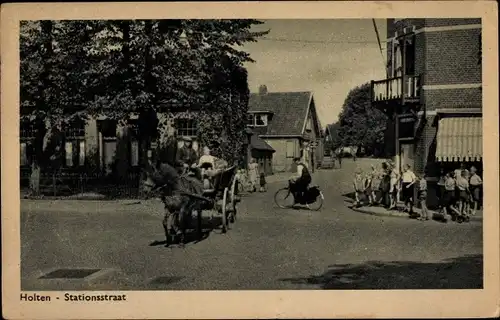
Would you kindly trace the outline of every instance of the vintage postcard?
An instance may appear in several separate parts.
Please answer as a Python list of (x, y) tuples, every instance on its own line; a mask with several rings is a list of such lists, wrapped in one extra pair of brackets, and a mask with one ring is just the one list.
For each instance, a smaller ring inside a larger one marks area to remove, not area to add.
[(499, 132), (497, 8), (493, 1), (376, 2), (301, 2), (125, 3), (43, 3), (2, 5), (1, 17), (2, 285), (3, 317), (10, 319), (138, 319), (375, 318), (490, 317), (499, 316)]

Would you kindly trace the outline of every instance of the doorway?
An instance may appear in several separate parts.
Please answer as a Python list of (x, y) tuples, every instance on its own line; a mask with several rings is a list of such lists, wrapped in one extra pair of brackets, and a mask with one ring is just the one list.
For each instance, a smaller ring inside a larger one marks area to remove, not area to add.
[(403, 167), (408, 164), (411, 166), (412, 170), (414, 170), (414, 162), (415, 158), (414, 145), (413, 143), (404, 143), (406, 144), (401, 144), (400, 149), (401, 168), (405, 168)]

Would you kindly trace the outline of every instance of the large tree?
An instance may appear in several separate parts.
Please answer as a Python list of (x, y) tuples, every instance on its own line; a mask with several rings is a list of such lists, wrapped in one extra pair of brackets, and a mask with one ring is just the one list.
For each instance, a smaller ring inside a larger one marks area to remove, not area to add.
[(44, 20), (42, 21), (25, 21), (21, 23), (20, 44), (20, 96), (22, 112), (22, 124), (31, 127), (34, 136), (27, 148), (27, 155), (30, 159), (32, 167), (30, 181), (31, 188), (35, 193), (39, 192), (41, 168), (56, 169), (60, 164), (62, 147), (61, 138), (64, 133), (65, 127), (75, 121), (85, 119), (86, 115), (86, 104), (90, 87), (89, 80), (94, 76), (89, 72), (92, 61), (85, 58), (87, 50), (91, 47), (95, 30), (93, 23), (83, 23), (79, 21), (56, 21)]
[(342, 110), (339, 116), (339, 125), (338, 132), (340, 144), (344, 146), (354, 146), (363, 147), (367, 154), (379, 155), (383, 151), (384, 139), (384, 133), (386, 128), (387, 118), (385, 114), (379, 110), (371, 107), (370, 84), (366, 83), (351, 90), (345, 100), (343, 106)]
[(211, 145), (217, 140), (219, 147), (214, 151), (230, 160), (238, 154), (244, 138), (243, 130), (248, 98), (247, 76), (243, 64), (251, 60), (248, 53), (238, 48), (246, 42), (253, 41), (267, 32), (252, 32), (252, 26), (261, 23), (255, 20), (103, 20), (99, 21), (48, 21), (24, 22), (21, 27), (21, 107), (37, 126), (32, 152), (34, 161), (32, 178), (39, 179), (41, 167), (45, 166), (61, 148), (56, 134), (76, 117), (104, 115), (113, 120), (124, 121), (133, 112), (139, 115), (139, 139), (143, 155), (150, 141), (163, 134), (164, 123), (158, 126), (157, 111), (168, 112), (180, 108), (196, 110), (201, 124), (199, 134), (203, 143)]

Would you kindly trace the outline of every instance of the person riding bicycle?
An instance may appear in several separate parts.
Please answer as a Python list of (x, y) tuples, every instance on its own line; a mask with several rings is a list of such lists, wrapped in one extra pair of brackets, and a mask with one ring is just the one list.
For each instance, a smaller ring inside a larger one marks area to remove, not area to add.
[(307, 190), (308, 186), (311, 182), (312, 178), (306, 165), (302, 163), (300, 158), (294, 158), (294, 162), (297, 166), (297, 174), (294, 178), (290, 179), (290, 190), (294, 197), (295, 202), (301, 202), (305, 193)]

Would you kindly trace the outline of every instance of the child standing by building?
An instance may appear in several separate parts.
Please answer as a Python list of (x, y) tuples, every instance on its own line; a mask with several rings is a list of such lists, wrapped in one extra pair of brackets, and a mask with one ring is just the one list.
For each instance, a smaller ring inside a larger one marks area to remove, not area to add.
[(456, 196), (455, 197), (456, 191), (456, 182), (453, 177), (453, 173), (447, 173), (445, 177), (445, 181), (443, 198), (443, 202), (444, 210), (445, 214), (452, 216), (452, 220), (456, 220), (456, 216), (459, 215), (459, 211), (454, 207)]
[(261, 192), (265, 192), (266, 190), (266, 183), (265, 174), (262, 170), (260, 173), (260, 187), (259, 191)]
[(468, 214), (467, 209), (467, 204), (469, 201), (469, 183), (467, 179), (467, 173), (464, 169), (460, 176), (456, 178), (456, 183), (459, 191), (458, 196), (458, 203), (459, 219), (456, 220), (459, 222), (468, 221), (469, 212)]
[(389, 210), (391, 210), (397, 208), (398, 195), (400, 184), (399, 186), (400, 177), (397, 170), (396, 166), (392, 163), (389, 163), (390, 169), (390, 187), (389, 191), (390, 201), (390, 205)]
[(358, 207), (361, 206), (361, 200), (365, 193), (364, 189), (364, 180), (360, 169), (356, 169), (355, 176), (353, 181), (355, 196), (355, 201), (354, 205)]
[(252, 158), (249, 165), (249, 179), (251, 184), (251, 188), (252, 192), (258, 191), (257, 190), (258, 179), (259, 173), (259, 169), (258, 171), (259, 166), (255, 159), (253, 158)]
[(375, 200), (373, 196), (374, 195), (373, 186), (373, 175), (374, 175), (373, 171), (375, 170), (374, 166), (372, 166), (372, 171), (366, 174), (364, 182), (364, 190), (365, 196), (368, 200), (370, 206), (372, 206), (373, 205)]
[(472, 210), (471, 215), (475, 215), (477, 210), (479, 209), (480, 199), (480, 193), (482, 184), (482, 180), (480, 176), (477, 174), (477, 170), (475, 167), (471, 167), (471, 174), (469, 183), (470, 185), (470, 189), (472, 196)]
[(412, 216), (414, 215), (413, 209), (414, 197), (414, 185), (417, 181), (416, 177), (412, 170), (410, 165), (406, 164), (403, 170), (402, 178), (402, 189), (405, 207), (408, 209), (408, 213)]
[(437, 191), (438, 203), (439, 209), (443, 209), (444, 207), (444, 202), (443, 202), (445, 191), (445, 184), (446, 176), (444, 173), (444, 169), (441, 169), (439, 179), (437, 183)]
[(427, 186), (426, 175), (425, 172), (419, 180), (419, 194), (418, 194), (421, 207), (421, 216), (417, 219), (423, 221), (426, 220), (430, 220), (432, 217), (427, 207), (426, 201), (427, 199)]

